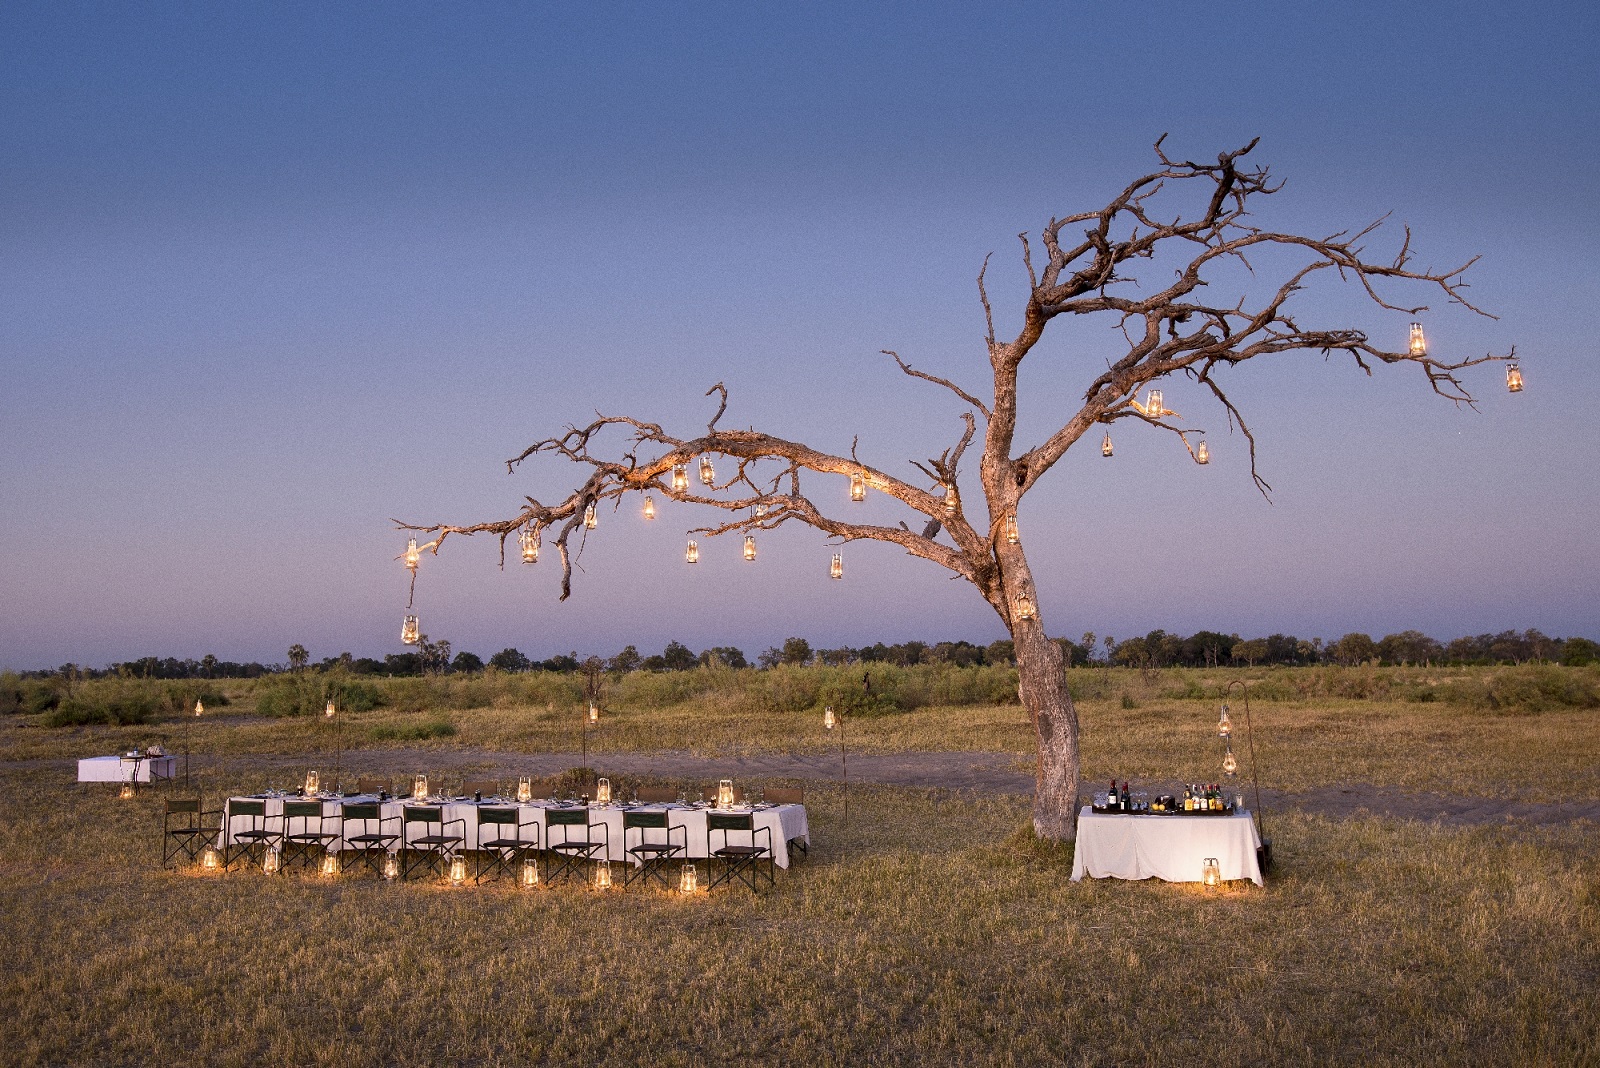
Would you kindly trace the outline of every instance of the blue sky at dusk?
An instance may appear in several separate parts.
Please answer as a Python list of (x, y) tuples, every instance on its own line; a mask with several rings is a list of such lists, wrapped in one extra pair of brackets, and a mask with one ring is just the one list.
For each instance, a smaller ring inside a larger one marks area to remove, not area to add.
[[(558, 499), (582, 476), (552, 460), (506, 475), (504, 459), (595, 409), (639, 415), (691, 437), (715, 409), (705, 389), (722, 380), (733, 395), (725, 421), (802, 439), (901, 475), (955, 441), (962, 407), (944, 392), (900, 375), (881, 348), (984, 394), (988, 372), (975, 276), (986, 255), (1000, 333), (1015, 332), (1027, 288), (1016, 234), (1103, 203), (1155, 163), (1151, 142), (1197, 160), (1261, 137), (1255, 156), (1288, 184), (1260, 207), (1264, 225), (1322, 235), (1395, 213), (1369, 247), (1391, 254), (1408, 224), (1421, 267), (1452, 266), (1480, 253), (1469, 295), (1497, 321), (1433, 303), (1424, 318), (1435, 353), (1520, 352), (1529, 389), (1508, 396), (1498, 365), (1465, 372), (1478, 412), (1433, 397), (1419, 372), (1299, 355), (1236, 369), (1228, 384), (1256, 433), (1273, 504), (1253, 490), (1244, 442), (1192, 384), (1170, 383), (1167, 403), (1210, 432), (1214, 463), (1198, 468), (1169, 436), (1119, 423), (1113, 460), (1080, 446), (1026, 500), (1021, 521), (1050, 633), (1134, 635), (1156, 628), (1326, 637), (1417, 628), (1441, 638), (1515, 627), (1600, 638), (1594, 328), (1600, 230), (1600, 16), (1592, 5), (1382, 4), (292, 5), (7, 3), (0, 21), (0, 669), (105, 663), (148, 655), (279, 661), (293, 641), (321, 656), (396, 652), (407, 589), (391, 519), (471, 521), (512, 515), (524, 494)], [(797, 634), (820, 646), (1003, 636), (1000, 623), (972, 589), (888, 546), (847, 545), (845, 582), (829, 582), (824, 538), (800, 529), (764, 536), (758, 562), (743, 563), (736, 539), (703, 544), (700, 566), (683, 563), (684, 531), (708, 519), (671, 504), (648, 526), (631, 499), (589, 538), (569, 602), (558, 604), (555, 560), (499, 570), (495, 544), (457, 541), (424, 563), (416, 594), (425, 632), (485, 656), (511, 645), (534, 657), (735, 644), (750, 654)], [(1023, 440), (1048, 435), (1112, 350), (1110, 334), (1071, 329), (1041, 346), (1024, 367)], [(1400, 348), (1408, 320), (1331, 286), (1302, 294), (1303, 318), (1358, 326)], [(816, 481), (814, 499), (843, 510), (846, 490)], [(882, 498), (861, 507), (886, 522), (903, 516)]]

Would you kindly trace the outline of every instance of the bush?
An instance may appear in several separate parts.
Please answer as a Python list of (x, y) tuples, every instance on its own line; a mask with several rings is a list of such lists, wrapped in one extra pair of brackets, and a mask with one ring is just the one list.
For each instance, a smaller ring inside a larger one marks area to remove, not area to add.
[(376, 726), (370, 729), (369, 734), (375, 741), (419, 741), (454, 736), (458, 730), (452, 722), (444, 718), (433, 718), (420, 723), (406, 724), (386, 724)]
[(1600, 675), (1590, 670), (1578, 670), (1551, 665), (1540, 665), (1500, 670), (1486, 677), (1479, 675), (1446, 683), (1440, 690), (1444, 700), (1454, 706), (1478, 710), (1534, 713), (1569, 708), (1600, 708)]
[(155, 694), (146, 688), (128, 687), (116, 692), (82, 693), (66, 698), (44, 716), (44, 726), (57, 727), (95, 724), (130, 725), (148, 723), (155, 719), (161, 708)]

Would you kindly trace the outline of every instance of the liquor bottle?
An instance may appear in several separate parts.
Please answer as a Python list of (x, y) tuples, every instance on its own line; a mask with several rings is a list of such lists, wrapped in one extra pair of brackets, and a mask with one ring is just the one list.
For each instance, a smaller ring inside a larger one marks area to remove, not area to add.
[(1118, 797), (1116, 780), (1112, 779), (1106, 802), (1105, 811), (1114, 813), (1117, 809), (1117, 801)]
[(1183, 810), (1187, 812), (1193, 811), (1194, 805), (1192, 793), (1190, 786), (1186, 784), (1184, 789), (1183, 802)]
[(1121, 799), (1122, 803), (1122, 811), (1126, 813), (1132, 811), (1131, 798), (1128, 781), (1124, 781), (1122, 787)]

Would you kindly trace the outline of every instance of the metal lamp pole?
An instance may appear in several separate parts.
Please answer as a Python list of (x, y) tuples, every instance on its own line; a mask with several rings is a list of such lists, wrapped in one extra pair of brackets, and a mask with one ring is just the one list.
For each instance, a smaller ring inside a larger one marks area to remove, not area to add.
[(185, 771), (184, 788), (187, 793), (190, 786), (190, 735), (191, 719), (200, 717), (205, 710), (201, 700), (197, 699), (192, 717), (185, 717)]
[(1270, 840), (1265, 835), (1259, 788), (1258, 768), (1253, 745), (1253, 728), (1251, 722), (1248, 698), (1248, 688), (1243, 680), (1232, 680), (1225, 689), (1224, 698), (1228, 696), (1234, 687), (1239, 687), (1243, 697), (1243, 704), (1246, 720), (1247, 744), (1249, 751), (1255, 811), (1258, 834), (1262, 841), (1263, 867), (1270, 866), (1271, 858)]

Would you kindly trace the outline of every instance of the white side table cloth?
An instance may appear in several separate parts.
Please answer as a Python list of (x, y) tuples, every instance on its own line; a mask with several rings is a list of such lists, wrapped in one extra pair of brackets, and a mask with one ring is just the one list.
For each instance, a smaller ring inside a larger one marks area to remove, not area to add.
[(1201, 882), (1204, 859), (1217, 858), (1223, 881), (1246, 879), (1264, 886), (1256, 850), (1261, 841), (1250, 812), (1241, 809), (1231, 816), (1146, 815), (1095, 813), (1087, 806), (1080, 812), (1071, 881), (1079, 881), (1086, 875), (1095, 878), (1112, 877), (1135, 880), (1155, 877), (1169, 882)]

